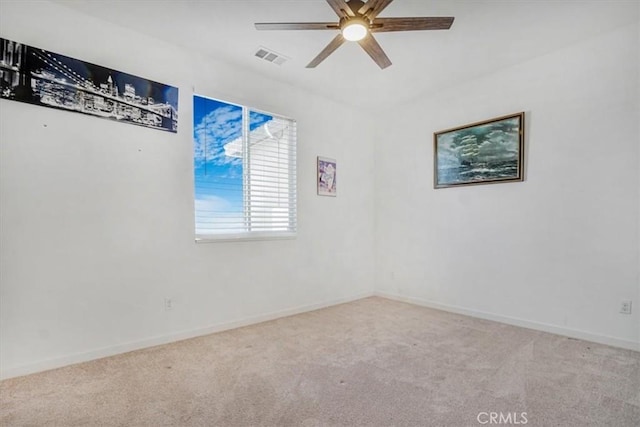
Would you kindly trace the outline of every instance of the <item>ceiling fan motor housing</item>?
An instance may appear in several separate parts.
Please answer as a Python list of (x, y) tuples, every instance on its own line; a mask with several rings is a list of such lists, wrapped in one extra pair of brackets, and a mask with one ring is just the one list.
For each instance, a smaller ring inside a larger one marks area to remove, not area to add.
[(371, 28), (371, 21), (364, 16), (357, 16), (355, 17), (341, 18), (339, 22), (339, 28), (342, 29), (349, 24), (349, 25), (356, 22), (364, 24), (367, 28)]
[(346, 3), (356, 17), (360, 15), (358, 11), (363, 7), (365, 3), (363, 1), (359, 0), (350, 0)]

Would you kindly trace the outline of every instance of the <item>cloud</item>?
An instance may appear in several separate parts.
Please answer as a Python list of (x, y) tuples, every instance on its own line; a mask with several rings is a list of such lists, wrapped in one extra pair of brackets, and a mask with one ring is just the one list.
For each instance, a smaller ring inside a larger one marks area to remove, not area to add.
[(204, 196), (200, 195), (195, 198), (195, 207), (196, 211), (226, 211), (230, 210), (233, 206), (229, 201), (221, 197), (216, 196), (212, 195), (208, 195)]
[(496, 129), (484, 135), (484, 139), (479, 146), (479, 151), (478, 160), (483, 161), (494, 161), (513, 160), (517, 158), (518, 141), (516, 136), (513, 135), (500, 129)]
[(267, 122), (271, 121), (274, 117), (264, 114), (251, 111), (249, 115), (250, 127), (251, 131), (258, 127)]
[(437, 160), (439, 168), (443, 168), (458, 167), (460, 164), (460, 160), (457, 154), (449, 150), (438, 150)]
[(517, 160), (519, 143), (517, 121), (509, 120), (502, 123), (490, 124), (471, 129), (465, 129), (438, 136), (438, 159), (439, 165), (454, 167), (458, 165), (464, 157), (469, 155), (472, 146), (477, 146), (476, 153), (472, 160), (476, 162), (495, 162)]
[(194, 154), (197, 162), (210, 162), (217, 165), (241, 165), (241, 159), (226, 156), (224, 150), (224, 145), (242, 136), (242, 108), (231, 105), (226, 105), (213, 110), (202, 118), (200, 122), (194, 125)]

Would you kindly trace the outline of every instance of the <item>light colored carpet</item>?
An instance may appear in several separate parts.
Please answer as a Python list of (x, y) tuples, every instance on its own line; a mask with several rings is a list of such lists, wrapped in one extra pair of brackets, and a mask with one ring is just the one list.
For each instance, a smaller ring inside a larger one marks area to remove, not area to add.
[(265, 323), (5, 381), (0, 384), (0, 426), (453, 426), (480, 426), (479, 420), (489, 425), (491, 411), (524, 425), (523, 411), (528, 426), (640, 426), (640, 353), (434, 310), (375, 297)]

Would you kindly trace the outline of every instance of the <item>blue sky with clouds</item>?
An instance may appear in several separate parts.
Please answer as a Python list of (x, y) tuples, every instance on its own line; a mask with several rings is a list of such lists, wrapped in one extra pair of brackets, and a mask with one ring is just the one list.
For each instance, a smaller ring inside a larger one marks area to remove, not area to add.
[[(194, 96), (194, 153), (195, 199), (196, 211), (206, 212), (213, 217), (204, 219), (200, 215), (196, 219), (196, 228), (203, 232), (208, 226), (225, 221), (223, 217), (241, 215), (243, 211), (243, 203), (242, 184), (243, 170), (242, 159), (225, 156), (224, 145), (242, 136), (242, 107), (203, 97)], [(252, 130), (270, 121), (273, 117), (251, 111), (250, 118), (250, 129)]]

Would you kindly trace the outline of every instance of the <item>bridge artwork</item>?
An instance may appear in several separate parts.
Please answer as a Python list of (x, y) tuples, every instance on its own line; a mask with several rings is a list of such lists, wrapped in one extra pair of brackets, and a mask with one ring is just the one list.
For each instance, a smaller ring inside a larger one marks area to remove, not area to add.
[(0, 98), (71, 111), (177, 133), (177, 124), (178, 88), (166, 85), (128, 74), (9, 40), (0, 38)]

